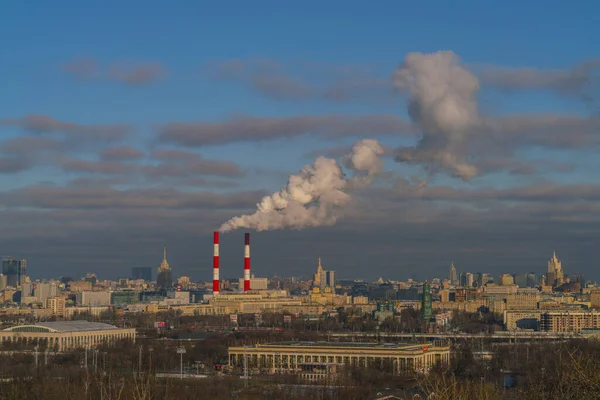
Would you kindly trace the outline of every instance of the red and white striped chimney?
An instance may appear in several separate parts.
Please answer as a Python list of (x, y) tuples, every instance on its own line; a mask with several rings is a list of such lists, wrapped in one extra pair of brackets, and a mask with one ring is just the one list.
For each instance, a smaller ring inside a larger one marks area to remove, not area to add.
[(214, 234), (214, 243), (213, 266), (213, 294), (218, 296), (220, 287), (219, 272), (219, 232), (215, 231)]
[(250, 291), (250, 233), (245, 233), (245, 240), (244, 263), (244, 292)]

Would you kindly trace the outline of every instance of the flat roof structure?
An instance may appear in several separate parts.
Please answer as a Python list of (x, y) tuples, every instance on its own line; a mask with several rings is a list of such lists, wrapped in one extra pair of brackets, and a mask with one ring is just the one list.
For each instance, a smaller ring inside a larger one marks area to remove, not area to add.
[(283, 341), (281, 342), (277, 342), (266, 344), (261, 344), (260, 348), (277, 347), (308, 347), (313, 348), (317, 347), (334, 348), (345, 348), (349, 349), (353, 348), (360, 349), (386, 349), (421, 350), (423, 346), (428, 344), (400, 343), (381, 343), (359, 342), (338, 342), (316, 341)]
[(302, 363), (333, 363), (368, 367), (372, 365), (390, 365), (394, 371), (402, 371), (413, 370), (425, 372), (435, 365), (449, 363), (450, 357), (450, 344), (442, 341), (423, 343), (373, 343), (365, 342), (286, 341), (242, 347), (229, 347), (229, 365), (235, 368), (242, 366), (246, 357), (252, 367), (271, 369), (275, 371), (296, 371)]

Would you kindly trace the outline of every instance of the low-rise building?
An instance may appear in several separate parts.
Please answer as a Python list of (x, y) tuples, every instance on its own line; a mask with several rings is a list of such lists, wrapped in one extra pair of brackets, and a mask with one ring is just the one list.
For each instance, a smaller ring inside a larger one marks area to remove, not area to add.
[(347, 365), (361, 366), (367, 368), (373, 365), (386, 365), (397, 374), (403, 371), (415, 371), (426, 372), (436, 365), (449, 363), (450, 357), (450, 344), (446, 342), (419, 344), (385, 343), (381, 344), (373, 343), (347, 342), (305, 342), (291, 341), (266, 344), (258, 344), (251, 347), (232, 347), (228, 348), (229, 366), (243, 368), (246, 361), (248, 368), (266, 369), (273, 372), (284, 373), (300, 372), (302, 364), (311, 363), (331, 363)]
[(76, 348), (92, 347), (100, 344), (113, 342), (122, 339), (127, 339), (135, 341), (136, 335), (135, 329), (131, 328), (121, 328), (111, 325), (102, 323), (82, 321), (65, 321), (63, 322), (48, 322), (31, 325), (19, 325), (0, 331), (0, 342), (41, 342), (54, 349), (61, 351)]

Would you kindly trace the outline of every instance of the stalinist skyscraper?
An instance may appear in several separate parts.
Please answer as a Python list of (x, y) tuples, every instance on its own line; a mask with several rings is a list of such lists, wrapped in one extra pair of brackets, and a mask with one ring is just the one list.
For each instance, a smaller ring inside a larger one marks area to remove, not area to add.
[(555, 287), (556, 286), (561, 286), (564, 282), (564, 275), (561, 263), (558, 259), (555, 252), (553, 252), (553, 257), (548, 261), (547, 276), (547, 285)]
[(166, 247), (165, 245), (163, 259), (159, 268), (158, 267), (157, 280), (157, 286), (162, 289), (166, 289), (167, 288), (172, 287), (173, 282), (172, 277), (172, 271), (167, 261)]

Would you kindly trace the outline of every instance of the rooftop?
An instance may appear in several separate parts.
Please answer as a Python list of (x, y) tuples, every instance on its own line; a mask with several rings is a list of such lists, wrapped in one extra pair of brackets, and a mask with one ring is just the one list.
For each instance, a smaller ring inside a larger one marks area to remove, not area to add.
[(75, 332), (90, 331), (109, 330), (120, 329), (113, 325), (98, 322), (78, 321), (62, 321), (60, 322), (46, 322), (33, 325), (21, 325), (8, 328), (4, 331), (21, 332)]
[(430, 343), (419, 344), (409, 343), (381, 343), (359, 342), (341, 342), (311, 341), (284, 341), (280, 342), (276, 342), (267, 344), (261, 344), (260, 347), (318, 347), (347, 348), (351, 347), (353, 348), (376, 349), (407, 349), (411, 348), (420, 349), (424, 346), (434, 346)]

